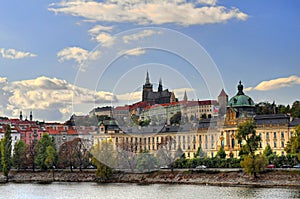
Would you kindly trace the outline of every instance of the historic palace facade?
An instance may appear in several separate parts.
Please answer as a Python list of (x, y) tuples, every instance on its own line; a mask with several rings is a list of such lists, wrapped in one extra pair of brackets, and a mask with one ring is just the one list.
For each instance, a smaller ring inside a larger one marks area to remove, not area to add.
[[(115, 147), (124, 149), (138, 153), (141, 151), (146, 150), (154, 154), (163, 147), (167, 149), (172, 153), (176, 153), (179, 149), (184, 152), (186, 158), (193, 158), (200, 146), (208, 157), (214, 157), (222, 146), (225, 150), (228, 157), (238, 157), (240, 145), (235, 138), (239, 124), (247, 120), (254, 120), (257, 126), (256, 131), (262, 139), (258, 153), (261, 153), (268, 144), (277, 155), (285, 155), (284, 148), (295, 130), (295, 127), (300, 124), (300, 119), (291, 117), (284, 114), (262, 115), (255, 115), (255, 104), (251, 97), (244, 94), (243, 90), (243, 86), (240, 81), (237, 94), (230, 99), (227, 103), (224, 100), (228, 100), (227, 94), (222, 90), (219, 98), (223, 100), (222, 102), (212, 102), (219, 108), (223, 107), (227, 104), (225, 108), (225, 115), (219, 114), (219, 117), (200, 118), (198, 114), (198, 120), (183, 122), (179, 125), (175, 125), (153, 126), (142, 127), (120, 128), (116, 124), (112, 125), (101, 123), (99, 132), (94, 135), (94, 144), (100, 144), (104, 140), (111, 140)], [(143, 89), (143, 100), (148, 99), (148, 95), (144, 95)], [(145, 85), (149, 85), (149, 78), (147, 73), (147, 80)], [(186, 95), (183, 101), (187, 101)], [(184, 104), (182, 101), (178, 104)], [(213, 105), (208, 108), (212, 109)]]

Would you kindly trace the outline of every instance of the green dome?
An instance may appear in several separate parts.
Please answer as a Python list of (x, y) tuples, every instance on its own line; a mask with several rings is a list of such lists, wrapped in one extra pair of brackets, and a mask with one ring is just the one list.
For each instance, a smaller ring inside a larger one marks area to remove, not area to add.
[(243, 93), (243, 86), (240, 81), (239, 85), (238, 86), (238, 91), (237, 95), (236, 95), (230, 99), (228, 103), (228, 107), (254, 107), (255, 105), (254, 101), (248, 96)]

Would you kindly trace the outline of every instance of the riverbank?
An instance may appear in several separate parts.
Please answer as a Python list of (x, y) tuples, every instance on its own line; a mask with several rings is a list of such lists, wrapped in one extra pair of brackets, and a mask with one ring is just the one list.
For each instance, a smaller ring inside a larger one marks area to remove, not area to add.
[[(158, 171), (150, 173), (126, 173), (120, 172), (114, 173), (112, 177), (105, 183), (127, 183), (150, 184), (156, 184), (160, 183), (171, 184), (189, 184), (204, 185), (227, 186), (241, 186), (264, 187), (289, 187), (300, 188), (300, 171), (267, 171), (264, 173), (258, 175), (256, 179), (250, 177), (242, 171), (236, 172), (229, 172), (209, 171), (201, 170), (199, 171), (174, 171), (173, 173), (169, 171)], [(53, 174), (52, 172), (36, 172), (12, 171), (9, 176), (9, 182), (20, 183), (41, 183), (62, 182), (98, 182), (94, 171), (72, 172), (62, 171), (58, 171)], [(0, 182), (4, 183), (6, 178), (2, 175), (0, 178)]]

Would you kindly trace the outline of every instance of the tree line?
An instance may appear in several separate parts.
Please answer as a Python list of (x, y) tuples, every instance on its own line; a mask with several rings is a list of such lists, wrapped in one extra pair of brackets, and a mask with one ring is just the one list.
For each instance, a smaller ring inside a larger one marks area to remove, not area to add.
[(89, 165), (91, 161), (91, 157), (87, 147), (87, 141), (80, 138), (76, 138), (71, 141), (66, 142), (57, 149), (54, 140), (51, 136), (47, 134), (43, 134), (42, 138), (38, 141), (34, 140), (31, 144), (27, 145), (23, 140), (18, 140), (15, 144), (12, 152), (12, 143), (11, 130), (9, 125), (7, 125), (4, 137), (0, 142), (0, 147), (1, 151), (0, 156), (1, 161), (0, 168), (7, 181), (9, 172), (13, 168), (19, 170), (29, 169), (33, 171), (33, 172), (37, 169), (45, 171), (48, 170), (53, 170), (57, 168), (69, 168), (72, 172), (74, 168), (78, 168), (81, 170)]
[(261, 102), (257, 104), (256, 105), (256, 114), (260, 115), (261, 114), (289, 114), (293, 117), (298, 118), (300, 118), (300, 101), (296, 101), (294, 102), (293, 102), (292, 106), (288, 105), (277, 105), (274, 101), (273, 103), (265, 102)]

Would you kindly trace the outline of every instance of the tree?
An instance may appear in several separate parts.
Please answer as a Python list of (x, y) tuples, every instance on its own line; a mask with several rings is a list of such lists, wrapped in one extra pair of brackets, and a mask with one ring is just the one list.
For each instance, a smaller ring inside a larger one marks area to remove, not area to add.
[(182, 152), (181, 148), (179, 148), (176, 150), (172, 150), (172, 146), (174, 146), (175, 142), (176, 141), (172, 139), (173, 138), (168, 136), (165, 140), (164, 138), (164, 142), (160, 143), (158, 152), (157, 153), (157, 161), (158, 165), (163, 166), (168, 166), (171, 168), (171, 172), (173, 172), (174, 166), (174, 161), (182, 156), (183, 152)]
[(170, 119), (170, 123), (173, 124), (180, 124), (181, 120), (181, 112), (177, 112), (177, 113), (173, 115)]
[(155, 155), (148, 153), (150, 152), (146, 151), (147, 150), (143, 151), (139, 154), (137, 162), (137, 167), (140, 172), (144, 172), (146, 171), (150, 172), (151, 170), (155, 169), (157, 164), (157, 159), (153, 156)]
[[(38, 167), (43, 170), (47, 170), (49, 167), (46, 162), (48, 155), (52, 155), (53, 154), (47, 154), (47, 147), (51, 146), (52, 147), (55, 149), (55, 143), (54, 142), (52, 138), (48, 134), (44, 134), (40, 140), (38, 142), (36, 146), (36, 153), (35, 162)], [(57, 154), (56, 149), (55, 152), (54, 156), (56, 156), (57, 158)]]
[(131, 170), (131, 172), (134, 172), (136, 168), (137, 164), (138, 154), (137, 147), (138, 149), (138, 143), (134, 142), (129, 142), (131, 143), (121, 143), (118, 145), (117, 146), (118, 158), (119, 162), (119, 166), (124, 169), (128, 169), (127, 168)]
[(15, 144), (14, 146), (13, 159), (12, 158), (13, 165), (15, 168), (19, 170), (25, 166), (26, 162), (26, 151), (27, 147), (25, 142), (22, 140), (18, 140)]
[(295, 128), (295, 132), (294, 134), (290, 139), (287, 144), (285, 148), (285, 150), (289, 155), (296, 156), (300, 161), (300, 124)]
[(103, 140), (95, 145), (91, 151), (92, 156), (93, 154), (92, 163), (97, 166), (96, 176), (102, 181), (106, 181), (107, 180), (111, 177), (112, 173), (112, 168), (116, 168), (118, 164), (117, 157), (117, 152), (114, 148), (114, 147), (113, 143), (111, 139), (106, 139), (108, 140)]
[(58, 154), (59, 158), (59, 167), (64, 168), (69, 167), (71, 171), (72, 172), (73, 172), (73, 168), (75, 165), (75, 157), (73, 151), (74, 151), (72, 146), (72, 142), (70, 141), (64, 143), (60, 146)]
[(256, 177), (256, 173), (258, 173), (263, 172), (267, 164), (267, 162), (266, 158), (262, 155), (255, 155), (254, 157), (249, 155), (245, 157), (244, 158), (241, 162), (240, 165), (244, 168), (245, 172)]
[(268, 161), (268, 163), (271, 163), (275, 158), (276, 160), (276, 154), (275, 154), (270, 146), (271, 145), (267, 145), (264, 150), (263, 153), (264, 157), (266, 157)]
[[(259, 172), (265, 168), (266, 167), (259, 161), (265, 157), (263, 156), (256, 156), (255, 153), (259, 145), (260, 140), (261, 142), (261, 138), (260, 136), (256, 134), (256, 128), (255, 124), (253, 120), (249, 120), (245, 122), (238, 125), (238, 132), (236, 136), (236, 138), (240, 144), (241, 146), (240, 152), (240, 156), (242, 156), (243, 160), (241, 161), (241, 165), (245, 170), (245, 171), (251, 175), (254, 175), (255, 178), (258, 171)], [(264, 166), (263, 168), (259, 168), (263, 166)]]
[(5, 177), (6, 175), (6, 182), (8, 182), (8, 175), (12, 165), (12, 160), (11, 156), (12, 150), (12, 143), (11, 130), (9, 125), (6, 126), (6, 131), (4, 135), (4, 137), (1, 143), (1, 155), (2, 173)]
[(216, 156), (222, 159), (225, 159), (226, 155), (226, 153), (223, 147), (220, 147), (219, 151), (217, 152)]
[(207, 156), (205, 152), (203, 150), (201, 146), (199, 147), (198, 148), (198, 149), (196, 153), (196, 156), (200, 158), (205, 158)]

